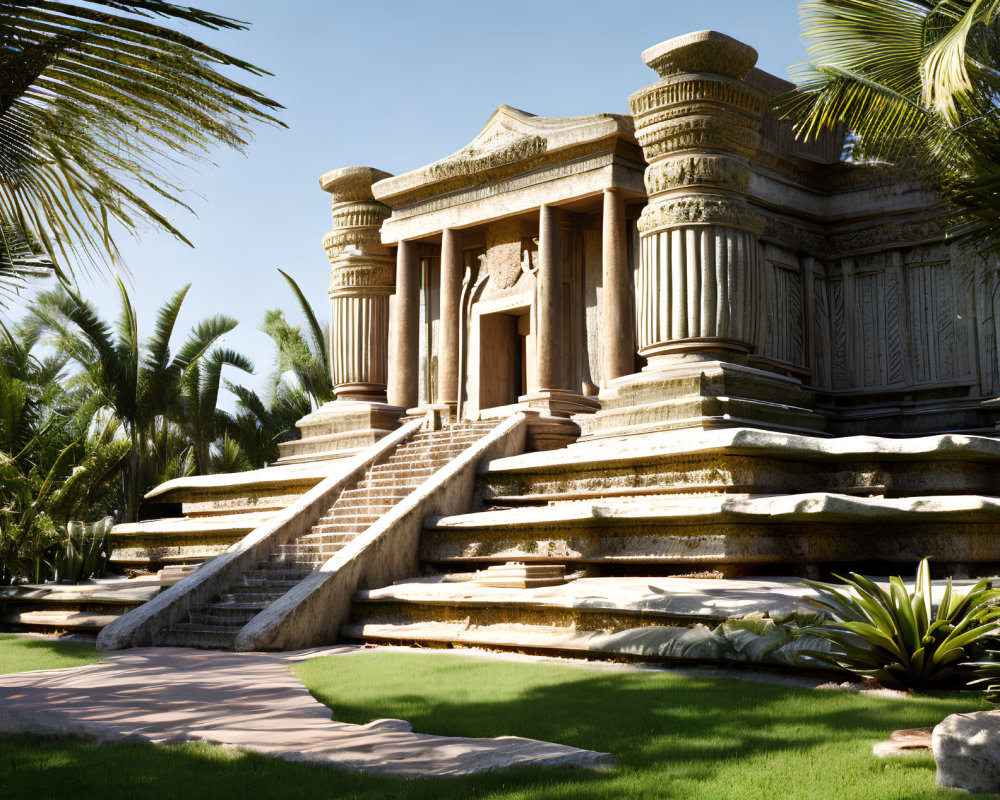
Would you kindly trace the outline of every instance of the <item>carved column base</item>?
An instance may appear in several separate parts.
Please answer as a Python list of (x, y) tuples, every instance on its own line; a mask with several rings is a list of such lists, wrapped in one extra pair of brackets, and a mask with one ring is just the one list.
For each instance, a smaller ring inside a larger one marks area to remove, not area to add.
[(518, 398), (519, 404), (527, 408), (548, 416), (562, 416), (566, 417), (581, 413), (592, 413), (602, 406), (597, 399), (566, 390), (546, 389), (540, 389)]
[(798, 380), (726, 360), (704, 360), (693, 354), (664, 354), (641, 373), (617, 379), (598, 396), (603, 407), (596, 414), (573, 417), (582, 427), (581, 440), (587, 440), (690, 428), (708, 429), (734, 427), (750, 427), (815, 435), (824, 431), (826, 419), (814, 410), (814, 394), (803, 388)]
[(339, 399), (325, 404), (296, 423), (301, 432), (300, 440), (279, 444), (280, 457), (276, 464), (296, 463), (343, 457), (366, 448), (397, 428), (405, 409), (383, 403)]

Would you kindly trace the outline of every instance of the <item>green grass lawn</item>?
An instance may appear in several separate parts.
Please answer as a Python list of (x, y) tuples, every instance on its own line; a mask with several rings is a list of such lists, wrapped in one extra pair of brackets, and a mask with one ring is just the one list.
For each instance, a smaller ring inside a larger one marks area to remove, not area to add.
[[(130, 744), (96, 747), (76, 741), (44, 741), (21, 737), (0, 737), (0, 795), (89, 798), (280, 798), (284, 797), (429, 798), (783, 798), (879, 798), (970, 798), (970, 794), (934, 789), (934, 760), (928, 755), (880, 761), (871, 755), (871, 744), (896, 729), (934, 724), (950, 713), (982, 708), (979, 695), (944, 694), (905, 700), (859, 696), (837, 691), (814, 691), (688, 674), (595, 671), (546, 663), (514, 662), (437, 652), (405, 653), (383, 651), (309, 660), (296, 665), (295, 671), (338, 720), (362, 723), (384, 716), (411, 720), (416, 731), (467, 736), (521, 735), (613, 752), (619, 757), (619, 768), (609, 772), (527, 769), (502, 771), (468, 778), (400, 781), (292, 764), (258, 755), (234, 753), (215, 746), (194, 745), (166, 748)], [(0, 639), (1, 654), (10, 644)]]
[(74, 641), (67, 641), (46, 637), (33, 637), (5, 634), (0, 634), (0, 674), (47, 669), (82, 666), (99, 662), (102, 658), (96, 651), (93, 643)]

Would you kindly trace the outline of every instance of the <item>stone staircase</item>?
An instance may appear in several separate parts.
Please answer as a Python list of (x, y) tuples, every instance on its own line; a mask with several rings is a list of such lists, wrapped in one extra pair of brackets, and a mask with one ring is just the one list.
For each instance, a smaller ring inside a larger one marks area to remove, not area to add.
[(285, 594), (307, 576), (322, 567), (328, 560), (456, 456), (496, 426), (497, 419), (484, 422), (452, 424), (437, 431), (420, 432), (398, 447), (388, 460), (370, 467), (354, 487), (344, 490), (322, 518), (306, 534), (278, 547), (254, 569), (242, 573), (240, 580), (211, 601), (190, 611), (186, 620), (162, 631), (155, 637), (158, 646), (185, 646), (212, 649), (231, 649), (238, 632), (266, 607)]

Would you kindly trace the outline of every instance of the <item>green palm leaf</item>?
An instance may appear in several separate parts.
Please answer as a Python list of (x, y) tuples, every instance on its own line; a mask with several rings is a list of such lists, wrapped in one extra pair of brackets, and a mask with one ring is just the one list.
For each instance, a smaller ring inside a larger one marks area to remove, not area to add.
[[(95, 265), (119, 255), (111, 231), (113, 223), (132, 233), (149, 223), (184, 240), (180, 232), (148, 196), (183, 206), (180, 187), (166, 177), (177, 165), (199, 165), (216, 144), (242, 149), (255, 123), (276, 123), (277, 103), (231, 77), (235, 69), (256, 76), (268, 74), (251, 64), (222, 52), (162, 23), (179, 22), (209, 29), (245, 29), (246, 24), (214, 13), (159, 0), (96, 0), (85, 5), (47, 0), (25, 0), (0, 5), (0, 65), (5, 79), (0, 90), (0, 223), (36, 241), (51, 263), (71, 273), (74, 259)], [(0, 282), (10, 290), (13, 278), (0, 262)]]

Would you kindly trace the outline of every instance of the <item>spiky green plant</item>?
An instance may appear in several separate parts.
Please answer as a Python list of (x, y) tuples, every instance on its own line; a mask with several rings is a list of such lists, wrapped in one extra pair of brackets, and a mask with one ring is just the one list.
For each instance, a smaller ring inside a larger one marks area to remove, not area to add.
[(319, 322), (313, 308), (296, 282), (290, 275), (279, 269), (295, 295), (307, 323), (307, 333), (303, 333), (300, 327), (289, 324), (282, 310), (267, 311), (261, 330), (271, 338), (276, 347), (276, 370), (272, 378), (272, 389), (276, 391), (286, 374), (291, 374), (299, 387), (308, 394), (315, 408), (335, 398), (332, 382), (328, 333)]
[(113, 517), (108, 516), (94, 523), (86, 523), (79, 521), (71, 521), (66, 524), (66, 537), (61, 543), (54, 560), (54, 577), (57, 582), (77, 583), (95, 576), (99, 577), (103, 575), (106, 568), (110, 549), (109, 535), (114, 523)]
[(810, 604), (830, 614), (833, 620), (805, 631), (830, 641), (834, 648), (833, 652), (812, 654), (819, 660), (877, 680), (889, 688), (918, 689), (948, 685), (964, 686), (983, 675), (984, 664), (975, 660), (983, 654), (985, 642), (1000, 634), (1000, 592), (987, 580), (980, 580), (967, 594), (956, 592), (949, 577), (937, 610), (932, 607), (932, 590), (928, 561), (924, 558), (918, 567), (912, 593), (898, 576), (890, 578), (888, 590), (853, 571), (848, 578), (837, 576), (845, 585), (846, 592), (828, 584), (808, 580), (802, 581), (818, 595), (806, 599)]
[[(130, 443), (128, 468), (124, 472), (123, 522), (136, 520), (141, 499), (172, 457), (168, 444), (177, 426), (170, 421), (181, 408), (186, 382), (192, 394), (200, 390), (202, 383), (190, 377), (220, 338), (237, 326), (236, 318), (219, 315), (198, 322), (175, 353), (170, 346), (180, 309), (190, 286), (183, 287), (166, 302), (158, 313), (152, 337), (141, 342), (135, 309), (123, 284), (119, 281), (122, 308), (114, 330), (100, 315), (92, 303), (64, 289), (39, 294), (31, 309), (36, 327), (53, 335), (52, 343), (81, 369), (78, 378), (121, 424)], [(209, 415), (208, 401), (214, 402), (218, 392), (198, 395), (202, 415)], [(232, 353), (223, 354), (219, 363), (236, 360)]]

